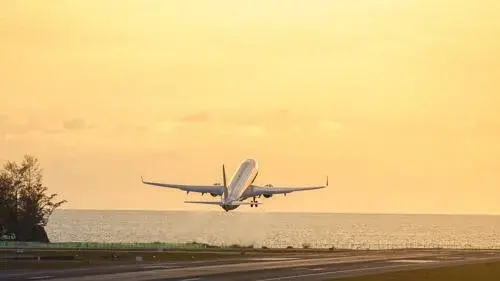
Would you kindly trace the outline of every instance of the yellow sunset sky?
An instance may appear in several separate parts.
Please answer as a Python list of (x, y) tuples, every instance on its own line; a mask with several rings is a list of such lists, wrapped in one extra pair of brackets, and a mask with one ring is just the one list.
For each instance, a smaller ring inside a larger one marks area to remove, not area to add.
[(25, 152), (40, 158), (49, 190), (69, 201), (64, 207), (74, 209), (223, 210), (213, 206), (183, 204), (183, 200), (203, 197), (172, 190), (165, 190), (142, 185), (139, 178), (181, 184), (210, 184), (221, 181), (221, 164), (225, 163), (231, 175), (244, 158), (256, 158), (261, 165), (257, 184), (294, 185), (323, 184), (326, 175), (330, 175), (330, 187), (326, 190), (298, 193), (266, 199), (260, 208), (241, 207), (238, 211), (265, 212), (272, 211), (382, 213), (500, 213), (500, 1), (426, 0), (292, 0), (134, 1), (108, 0), (34, 1), (0, 1), (0, 161), (20, 160)]

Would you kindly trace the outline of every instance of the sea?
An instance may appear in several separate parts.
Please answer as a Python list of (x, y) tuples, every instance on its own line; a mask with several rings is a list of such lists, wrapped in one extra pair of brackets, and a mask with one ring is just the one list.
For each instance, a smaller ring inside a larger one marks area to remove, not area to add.
[(500, 249), (500, 216), (478, 215), (452, 215), (360, 214), (308, 213), (277, 213), (173, 211), (141, 211), (57, 210), (52, 214), (46, 228), (50, 241), (56, 242), (150, 243), (154, 242), (171, 243), (186, 243), (195, 242), (223, 246), (234, 245), (260, 247), (301, 247), (359, 249), (433, 248), (467, 248)]

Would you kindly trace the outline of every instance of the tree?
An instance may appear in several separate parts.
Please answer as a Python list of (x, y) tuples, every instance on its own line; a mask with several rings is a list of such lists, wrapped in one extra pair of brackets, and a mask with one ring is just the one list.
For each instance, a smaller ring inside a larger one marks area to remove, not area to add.
[[(0, 236), (13, 235), (17, 241), (36, 241), (45, 240), (48, 242), (44, 228), (48, 222), (49, 218), (55, 210), (67, 201), (56, 201), (57, 194), (47, 194), (48, 188), (42, 184), (42, 170), (40, 167), (38, 159), (29, 155), (25, 155), (23, 160), (20, 165), (13, 162), (9, 162), (4, 166), (4, 170), (0, 172), (0, 198), (1, 202), (0, 211)], [(44, 232), (41, 234), (46, 238), (40, 237), (40, 232)]]
[(6, 235), (10, 236), (15, 235), (17, 228), (17, 195), (19, 191), (20, 182), (18, 174), (19, 168), (17, 164), (13, 162), (7, 162), (4, 167), (4, 170), (0, 172), (0, 237), (4, 237)]

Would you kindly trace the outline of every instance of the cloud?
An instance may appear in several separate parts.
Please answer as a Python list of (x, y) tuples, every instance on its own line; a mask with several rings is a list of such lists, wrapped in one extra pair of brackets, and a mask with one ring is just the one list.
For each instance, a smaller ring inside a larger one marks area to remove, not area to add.
[(279, 109), (274, 112), (272, 112), (272, 115), (277, 117), (280, 118), (278, 117), (284, 118), (288, 117), (290, 114), (289, 110), (287, 109)]
[(60, 119), (56, 119), (45, 116), (47, 115), (42, 116), (32, 115), (17, 116), (17, 118), (12, 118), (4, 114), (0, 113), (0, 132), (8, 133), (11, 138), (21, 135), (34, 133), (35, 134), (55, 134), (62, 133), (67, 130), (72, 130), (90, 128), (83, 119), (73, 119), (62, 122), (62, 127)]
[(185, 115), (180, 118), (166, 119), (156, 121), (149, 125), (153, 131), (163, 133), (171, 133), (175, 131), (181, 134), (188, 132), (198, 134), (204, 133), (227, 136), (262, 137), (271, 134), (276, 135), (289, 133), (296, 134), (304, 133), (311, 127), (309, 121), (301, 120), (302, 116), (293, 114), (287, 109), (275, 109), (268, 111), (252, 111), (243, 113), (239, 111), (226, 111), (216, 115), (202, 111)]
[(159, 133), (171, 133), (177, 130), (181, 129), (190, 130), (191, 126), (197, 124), (207, 122), (209, 119), (208, 115), (204, 113), (198, 113), (194, 114), (190, 114), (178, 119), (168, 119), (160, 120), (156, 121), (146, 127), (153, 129), (152, 130)]
[(64, 130), (60, 129), (48, 129), (41, 131), (46, 134), (58, 134), (64, 132)]
[(85, 120), (80, 118), (75, 118), (73, 119), (64, 121), (63, 124), (64, 129), (69, 130), (83, 130), (89, 128)]
[(244, 136), (255, 137), (259, 137), (265, 135), (267, 132), (265, 128), (260, 126), (242, 126), (238, 128), (238, 132), (242, 135)]
[(321, 132), (333, 132), (341, 130), (343, 126), (342, 125), (340, 122), (338, 122), (327, 120), (322, 120), (317, 122), (317, 129)]
[(11, 135), (16, 135), (25, 134), (31, 132), (37, 132), (41, 130), (36, 126), (36, 125), (28, 123), (20, 123), (0, 122), (0, 129), (5, 133), (7, 133)]
[(7, 114), (1, 113), (0, 114), (0, 125), (6, 123), (6, 122), (8, 118)]
[[(206, 112), (198, 112), (196, 113), (189, 114), (179, 118), (167, 119), (161, 119), (153, 122), (146, 127), (151, 128), (153, 131), (161, 133), (171, 133), (177, 130), (185, 130), (190, 131), (192, 126), (200, 125), (206, 123), (211, 120), (212, 120), (212, 116)], [(212, 126), (216, 126), (215, 122)], [(145, 130), (145, 128), (142, 129)]]
[(166, 120), (168, 121), (163, 121), (155, 123), (153, 127), (154, 131), (161, 133), (168, 133), (172, 132), (178, 128), (179, 126), (178, 122), (172, 121)]
[(115, 129), (119, 132), (132, 133), (142, 133), (147, 131), (152, 128), (148, 125), (139, 123), (119, 123), (113, 128)]
[(201, 123), (208, 122), (211, 118), (211, 117), (208, 113), (204, 112), (197, 112), (199, 113), (190, 114), (183, 117), (179, 119), (179, 122), (192, 123)]
[(210, 129), (210, 132), (224, 137), (262, 137), (266, 135), (268, 131), (265, 127), (256, 125), (219, 125), (221, 126), (216, 126)]
[(296, 116), (292, 115), (287, 109), (276, 109), (269, 111), (258, 110), (254, 111), (247, 111), (243, 112), (239, 111), (230, 112), (225, 114), (218, 119), (222, 125), (228, 128), (247, 128), (241, 130), (255, 130), (256, 127), (261, 127), (265, 129), (265, 131), (276, 133), (277, 132), (285, 132), (289, 130), (294, 130), (298, 125)]

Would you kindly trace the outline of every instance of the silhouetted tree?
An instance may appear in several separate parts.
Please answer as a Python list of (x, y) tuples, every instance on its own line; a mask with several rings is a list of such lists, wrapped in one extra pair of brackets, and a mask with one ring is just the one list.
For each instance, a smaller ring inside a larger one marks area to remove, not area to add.
[(50, 217), (54, 210), (66, 202), (65, 200), (59, 201), (55, 201), (57, 194), (47, 194), (47, 187), (42, 184), (42, 172), (38, 160), (34, 157), (26, 154), (20, 165), (14, 162), (9, 162), (4, 166), (4, 170), (0, 172), (0, 198), (1, 202), (0, 211), (0, 233), (2, 236), (15, 235), (15, 240), (22, 241), (39, 241), (49, 242), (44, 229)]
[(10, 235), (8, 236), (15, 235), (18, 227), (17, 222), (17, 210), (18, 196), (20, 185), (19, 172), (19, 168), (17, 164), (9, 161), (4, 165), (4, 170), (0, 172), (0, 232), (1, 236)]

